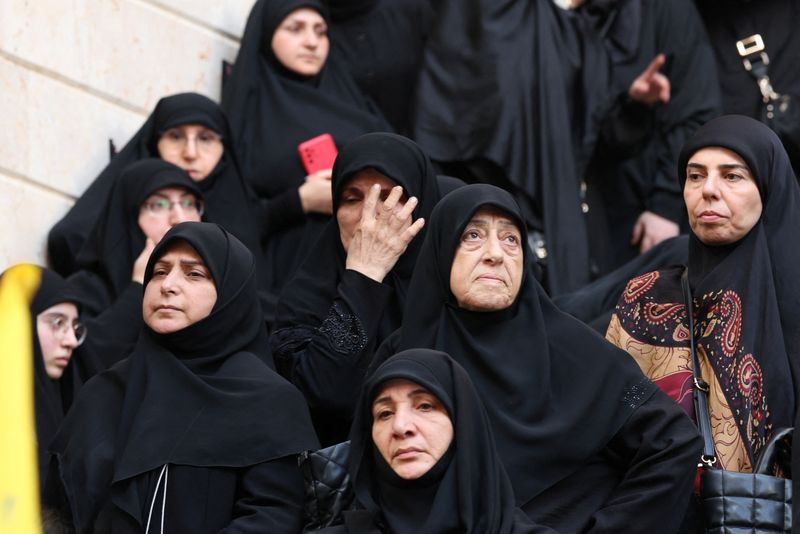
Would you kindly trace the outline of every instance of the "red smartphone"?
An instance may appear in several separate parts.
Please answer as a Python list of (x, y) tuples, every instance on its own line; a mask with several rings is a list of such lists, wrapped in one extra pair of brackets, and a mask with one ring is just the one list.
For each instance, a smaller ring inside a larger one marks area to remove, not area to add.
[(338, 154), (338, 150), (331, 135), (326, 133), (303, 142), (298, 145), (298, 150), (301, 160), (306, 171), (309, 175), (321, 170), (327, 169), (331, 169)]

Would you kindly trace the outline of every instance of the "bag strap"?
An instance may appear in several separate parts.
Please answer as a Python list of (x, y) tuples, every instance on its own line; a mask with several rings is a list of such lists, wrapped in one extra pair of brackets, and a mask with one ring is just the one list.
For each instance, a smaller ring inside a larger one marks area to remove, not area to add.
[(688, 324), (693, 377), (693, 397), (698, 428), (703, 441), (703, 452), (698, 467), (712, 467), (717, 461), (713, 440), (708, 405), (708, 394), (710, 389), (708, 383), (703, 380), (695, 340), (692, 296), (688, 278), (688, 267), (682, 272), (681, 281)]
[(766, 52), (764, 42), (762, 36), (757, 33), (737, 41), (736, 45), (738, 54), (742, 59), (745, 70), (747, 70), (755, 80), (762, 95), (763, 102), (767, 104), (780, 98), (780, 95), (772, 88), (768, 73), (769, 58)]

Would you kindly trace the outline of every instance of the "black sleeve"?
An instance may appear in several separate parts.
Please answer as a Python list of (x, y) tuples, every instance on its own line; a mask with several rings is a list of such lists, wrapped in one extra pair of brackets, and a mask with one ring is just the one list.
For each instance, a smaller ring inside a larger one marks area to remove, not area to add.
[(652, 108), (644, 104), (631, 100), (624, 91), (613, 102), (600, 125), (595, 157), (601, 161), (610, 160), (614, 161), (635, 156), (638, 150), (644, 145), (654, 126), (655, 115)]
[(350, 414), (360, 388), (365, 369), (371, 359), (383, 312), (392, 294), (391, 288), (355, 271), (346, 270), (337, 289), (337, 294), (324, 320), (318, 325), (295, 325), (275, 331), (271, 340), (276, 365), (304, 395), (313, 412), (321, 410), (329, 413)]
[(638, 408), (609, 444), (609, 448), (619, 459), (626, 459), (627, 469), (622, 479), (601, 508), (593, 516), (588, 533), (628, 533), (677, 532), (688, 507), (693, 488), (702, 441), (695, 426), (681, 408), (661, 390), (656, 390), (651, 398)]
[(297, 466), (297, 456), (288, 456), (252, 466), (246, 469), (240, 478), (237, 499), (234, 505), (233, 520), (222, 532), (231, 533), (261, 533), (268, 532), (293, 533), (302, 531), (304, 489), (302, 476)]
[(261, 227), (261, 238), (266, 239), (270, 235), (292, 226), (296, 225), (303, 221), (305, 216), (300, 199), (299, 193), (296, 187), (283, 192), (276, 196), (269, 199), (258, 198), (257, 208), (258, 212), (257, 217)]

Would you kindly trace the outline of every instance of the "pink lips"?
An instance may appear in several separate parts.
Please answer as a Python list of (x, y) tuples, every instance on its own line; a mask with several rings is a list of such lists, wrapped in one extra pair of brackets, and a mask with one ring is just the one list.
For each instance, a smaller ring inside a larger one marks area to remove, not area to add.
[(399, 449), (394, 453), (393, 458), (406, 459), (415, 456), (422, 451), (416, 448), (410, 447), (412, 448), (403, 448)]
[(724, 218), (723, 216), (712, 210), (706, 210), (699, 215), (699, 219), (705, 222), (713, 222)]
[(156, 311), (179, 311), (180, 309), (174, 306), (170, 305), (161, 305), (156, 308)]

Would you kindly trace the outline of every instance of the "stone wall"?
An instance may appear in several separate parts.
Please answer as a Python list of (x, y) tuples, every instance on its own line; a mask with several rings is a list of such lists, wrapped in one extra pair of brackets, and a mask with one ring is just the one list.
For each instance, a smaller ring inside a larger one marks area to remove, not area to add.
[(46, 263), (45, 246), (47, 232), (109, 161), (109, 138), (120, 149), (137, 130), (160, 97), (177, 92), (196, 91), (219, 101), (222, 60), (234, 61), (240, 35), (254, 0), (1, 0), (0, 5), (0, 229), (0, 271), (19, 261)]

